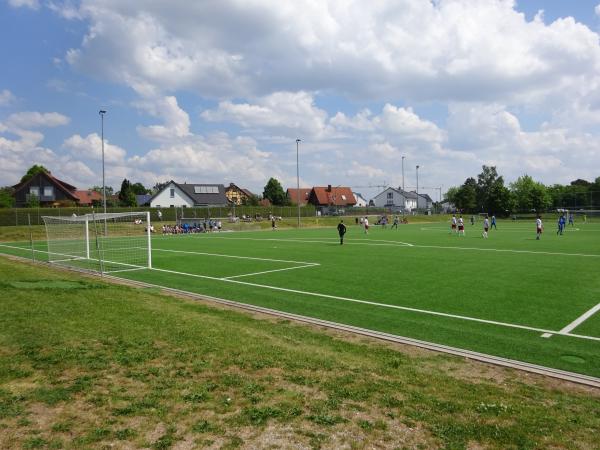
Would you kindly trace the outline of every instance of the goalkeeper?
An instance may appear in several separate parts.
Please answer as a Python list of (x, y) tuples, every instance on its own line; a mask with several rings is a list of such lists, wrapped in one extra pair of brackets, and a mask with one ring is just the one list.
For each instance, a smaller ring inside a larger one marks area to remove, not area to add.
[(337, 227), (340, 239), (340, 245), (343, 245), (343, 240), (347, 230), (346, 231), (346, 226), (344, 225), (343, 220), (340, 220), (340, 222)]

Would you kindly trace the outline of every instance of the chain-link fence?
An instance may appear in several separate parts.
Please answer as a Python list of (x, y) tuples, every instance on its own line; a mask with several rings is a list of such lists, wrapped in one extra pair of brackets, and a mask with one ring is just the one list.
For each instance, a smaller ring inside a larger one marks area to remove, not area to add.
[[(158, 208), (138, 207), (120, 208), (108, 207), (106, 212), (122, 212), (151, 211), (151, 217), (152, 221), (176, 222), (178, 218), (184, 217), (191, 218), (219, 218), (226, 221), (229, 217), (240, 217), (245, 216), (253, 218), (258, 217), (267, 217), (271, 215), (287, 218), (297, 217), (298, 213), (297, 207), (290, 206), (282, 207), (277, 206), (267, 207), (245, 206), (205, 207), (183, 208)], [(0, 209), (0, 226), (27, 226), (30, 219), (31, 225), (43, 225), (42, 216), (63, 216), (82, 215), (94, 212), (103, 212), (103, 208), (79, 207), (47, 208), (12, 208)], [(316, 213), (314, 206), (306, 206), (299, 209), (301, 217), (314, 217)]]

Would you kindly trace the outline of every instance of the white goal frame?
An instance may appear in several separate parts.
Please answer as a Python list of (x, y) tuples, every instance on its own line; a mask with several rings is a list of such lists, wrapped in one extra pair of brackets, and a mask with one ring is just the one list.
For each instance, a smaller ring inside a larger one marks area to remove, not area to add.
[(77, 216), (42, 216), (46, 230), (48, 262), (94, 272), (108, 273), (152, 268), (152, 250), (151, 239), (152, 227), (149, 210), (140, 212), (112, 213), (94, 213)]

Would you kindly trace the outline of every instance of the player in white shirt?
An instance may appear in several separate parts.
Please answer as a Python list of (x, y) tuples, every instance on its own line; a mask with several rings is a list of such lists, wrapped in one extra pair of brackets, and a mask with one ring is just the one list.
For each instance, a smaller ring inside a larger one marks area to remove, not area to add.
[(536, 240), (539, 240), (543, 231), (543, 224), (541, 218), (541, 216), (538, 216), (536, 220), (536, 229), (537, 235)]
[(461, 214), (458, 220), (458, 235), (465, 235), (464, 225), (464, 221)]
[(364, 226), (364, 230), (365, 234), (368, 234), (369, 226), (369, 222), (367, 217), (365, 217), (364, 220), (363, 224)]
[(451, 225), (451, 233), (452, 233), (456, 232), (457, 224), (457, 220), (455, 215), (452, 216)]
[(483, 230), (484, 230), (482, 234), (483, 238), (486, 239), (488, 238), (489, 222), (488, 216), (486, 216), (483, 223)]

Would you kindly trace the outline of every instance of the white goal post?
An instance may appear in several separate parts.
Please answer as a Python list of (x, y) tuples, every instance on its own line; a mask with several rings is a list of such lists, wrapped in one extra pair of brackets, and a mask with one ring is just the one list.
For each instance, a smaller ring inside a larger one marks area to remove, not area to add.
[(69, 217), (51, 216), (43, 216), (47, 238), (48, 256), (48, 262), (75, 268), (103, 273), (107, 273), (152, 268), (151, 241), (151, 235), (153, 227), (150, 221), (150, 212), (128, 212), (126, 213), (95, 213), (78, 216), (74, 215)]

